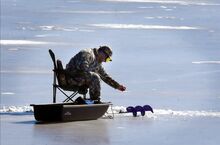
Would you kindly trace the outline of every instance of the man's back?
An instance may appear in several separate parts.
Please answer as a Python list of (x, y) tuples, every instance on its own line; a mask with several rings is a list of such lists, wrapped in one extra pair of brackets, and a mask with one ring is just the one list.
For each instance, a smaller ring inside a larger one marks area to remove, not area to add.
[(85, 49), (81, 51), (72, 58), (71, 59), (67, 65), (66, 66), (66, 70), (72, 73), (82, 72), (86, 71), (84, 72), (97, 72), (101, 65), (100, 62), (99, 64), (96, 58), (97, 49)]

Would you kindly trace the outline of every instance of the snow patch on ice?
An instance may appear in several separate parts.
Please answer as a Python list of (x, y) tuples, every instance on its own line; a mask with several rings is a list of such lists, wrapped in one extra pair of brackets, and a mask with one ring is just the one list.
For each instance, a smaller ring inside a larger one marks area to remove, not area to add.
[(36, 41), (26, 40), (0, 40), (0, 45), (38, 45), (49, 44), (49, 42)]
[(159, 29), (170, 30), (193, 30), (202, 29), (198, 27), (182, 26), (171, 26), (155, 25), (150, 25), (134, 24), (88, 24), (91, 26), (102, 28), (118, 29), (156, 29), (161, 30)]
[(134, 11), (116, 11), (118, 10), (114, 11), (100, 11), (102, 10), (98, 11), (93, 10), (89, 11), (75, 11), (71, 10), (73, 11), (69, 10), (61, 10), (63, 11), (59, 10), (55, 10), (57, 11), (51, 11), (53, 12), (66, 13), (70, 13), (75, 14), (73, 13), (78, 14), (131, 14), (136, 12)]
[(29, 106), (4, 106), (0, 108), (0, 113), (22, 113), (29, 112), (33, 112), (33, 107)]
[[(220, 112), (214, 111), (195, 110), (180, 110), (180, 111), (169, 109), (154, 109), (154, 113), (148, 112), (147, 111), (145, 116), (146, 116), (150, 118), (156, 118), (164, 116), (171, 117), (216, 117), (220, 118)], [(125, 113), (126, 111), (126, 107), (122, 106), (114, 106), (111, 110), (111, 108), (108, 109), (107, 114), (110, 115), (112, 114), (112, 111), (116, 116), (120, 115), (127, 116), (132, 116), (132, 113)], [(138, 112), (139, 117), (140, 116), (140, 112)]]
[(191, 63), (196, 64), (220, 64), (220, 61), (194, 61)]
[(12, 92), (1, 92), (1, 95), (14, 95), (16, 93)]
[(185, 0), (180, 1), (170, 0), (103, 0), (101, 1), (116, 2), (125, 2), (140, 3), (150, 3), (165, 4), (171, 4), (186, 5), (191, 5), (206, 6), (216, 6), (220, 5), (219, 3), (211, 3), (205, 2), (207, 3), (203, 2), (189, 1), (183, 1)]
[(146, 19), (163, 19), (176, 20), (174, 19), (180, 20), (184, 20), (184, 18), (179, 18), (172, 16), (158, 16), (154, 17), (150, 16), (144, 17)]

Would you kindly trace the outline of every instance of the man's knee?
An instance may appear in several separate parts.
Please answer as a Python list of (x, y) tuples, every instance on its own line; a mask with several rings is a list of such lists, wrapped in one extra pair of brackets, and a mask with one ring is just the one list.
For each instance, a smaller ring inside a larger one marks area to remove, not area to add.
[(96, 81), (100, 81), (100, 76), (96, 73), (92, 72), (91, 75), (91, 80)]
[(90, 77), (87, 79), (87, 82), (88, 86), (95, 86), (100, 85), (100, 76), (96, 73), (91, 73)]

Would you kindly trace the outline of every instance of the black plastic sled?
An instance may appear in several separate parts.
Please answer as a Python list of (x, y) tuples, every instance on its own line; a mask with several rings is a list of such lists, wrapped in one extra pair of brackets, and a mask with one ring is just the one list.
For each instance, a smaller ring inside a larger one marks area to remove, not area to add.
[(37, 121), (50, 122), (57, 122), (74, 121), (93, 120), (95, 120), (103, 116), (111, 104), (110, 103), (92, 104), (84, 104), (78, 105), (71, 103), (55, 103), (51, 104), (40, 104), (36, 105), (34, 104), (30, 105), (33, 106), (34, 110), (34, 114), (35, 118)]

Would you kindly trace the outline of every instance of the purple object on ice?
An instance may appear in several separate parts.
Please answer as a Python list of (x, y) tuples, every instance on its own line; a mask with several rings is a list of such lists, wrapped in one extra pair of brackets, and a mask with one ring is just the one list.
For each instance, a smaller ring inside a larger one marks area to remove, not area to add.
[(138, 111), (142, 113), (141, 114), (143, 117), (145, 115), (145, 111), (143, 107), (141, 106), (136, 106), (135, 109), (138, 113)]
[(131, 106), (130, 106), (126, 108), (127, 112), (131, 112), (135, 118), (137, 116), (137, 112), (135, 108)]
[(153, 114), (154, 112), (151, 106), (149, 105), (144, 105), (143, 108), (145, 111), (151, 111)]

